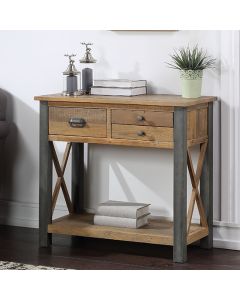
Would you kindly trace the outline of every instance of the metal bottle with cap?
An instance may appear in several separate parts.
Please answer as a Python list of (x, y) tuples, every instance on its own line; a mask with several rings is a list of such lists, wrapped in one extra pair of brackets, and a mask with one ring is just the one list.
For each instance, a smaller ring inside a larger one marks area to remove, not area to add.
[[(90, 94), (91, 88), (93, 85), (93, 72), (92, 68), (86, 67), (82, 70), (82, 89), (83, 93), (88, 94)], [(85, 64), (91, 64), (96, 63), (96, 59), (94, 59), (91, 53), (91, 49), (89, 46), (93, 44), (91, 43), (87, 43), (83, 42), (82, 45), (85, 45), (86, 49), (86, 51), (82, 59), (80, 59), (80, 63)]]
[(75, 61), (72, 58), (76, 56), (76, 54), (70, 54), (72, 55), (66, 54), (63, 56), (68, 57), (69, 61), (69, 64), (67, 68), (63, 73), (63, 93), (61, 93), (65, 96), (77, 96), (82, 94), (81, 87), (81, 75), (80, 71), (77, 70), (74, 64)]

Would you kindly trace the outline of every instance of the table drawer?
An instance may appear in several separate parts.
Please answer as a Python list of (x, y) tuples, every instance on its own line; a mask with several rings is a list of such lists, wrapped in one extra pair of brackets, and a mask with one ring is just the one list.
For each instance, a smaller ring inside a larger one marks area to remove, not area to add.
[(49, 134), (52, 135), (56, 134), (63, 135), (75, 135), (88, 137), (106, 137), (106, 109), (96, 108), (62, 107), (49, 107)]
[(115, 124), (141, 125), (145, 125), (157, 127), (173, 127), (173, 114), (172, 112), (158, 111), (152, 111), (124, 109), (112, 109), (112, 123)]
[(172, 142), (173, 140), (173, 128), (163, 127), (140, 126), (132, 125), (126, 125), (112, 124), (112, 138), (116, 139), (135, 140), (151, 141), (156, 142)]

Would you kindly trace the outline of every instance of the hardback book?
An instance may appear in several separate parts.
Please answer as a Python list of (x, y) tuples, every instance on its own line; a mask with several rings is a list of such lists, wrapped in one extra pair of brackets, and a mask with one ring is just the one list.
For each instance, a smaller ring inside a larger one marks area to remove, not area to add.
[(130, 218), (113, 217), (109, 216), (98, 215), (94, 215), (94, 225), (110, 226), (115, 227), (135, 228), (139, 228), (143, 226), (148, 224), (148, 220), (149, 214), (148, 214), (136, 219)]
[(97, 87), (93, 86), (91, 89), (91, 93), (92, 95), (96, 95), (115, 96), (133, 96), (142, 95), (147, 93), (147, 91), (146, 87), (125, 88), (109, 87)]
[(94, 80), (94, 86), (99, 87), (109, 87), (126, 88), (131, 88), (142, 87), (147, 86), (147, 81), (145, 80), (134, 80), (120, 79), (102, 80), (98, 79), (100, 80)]
[(100, 215), (116, 217), (128, 218), (132, 218), (134, 219), (139, 218), (144, 215), (149, 214), (149, 208), (150, 204), (132, 202), (114, 201), (111, 200), (100, 204), (96, 210), (96, 214)]

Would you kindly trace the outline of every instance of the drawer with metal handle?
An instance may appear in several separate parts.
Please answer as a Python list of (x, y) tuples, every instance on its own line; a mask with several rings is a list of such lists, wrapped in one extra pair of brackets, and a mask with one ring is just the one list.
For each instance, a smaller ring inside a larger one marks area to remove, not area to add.
[(49, 107), (49, 135), (64, 135), (75, 136), (73, 135), (88, 137), (106, 137), (107, 133), (107, 124), (106, 109), (98, 108), (90, 108), (68, 107), (53, 107)]
[(134, 140), (151, 141), (156, 143), (161, 142), (172, 142), (173, 140), (173, 128), (163, 127), (140, 126), (133, 125), (112, 124), (112, 138), (117, 139)]
[(136, 125), (159, 127), (173, 127), (173, 112), (167, 111), (146, 110), (130, 109), (112, 109), (112, 124)]

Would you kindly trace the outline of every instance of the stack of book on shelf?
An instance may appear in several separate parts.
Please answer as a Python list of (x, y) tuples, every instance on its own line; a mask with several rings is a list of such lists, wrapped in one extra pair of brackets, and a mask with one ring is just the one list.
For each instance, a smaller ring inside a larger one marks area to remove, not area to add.
[(96, 225), (111, 226), (115, 227), (138, 228), (148, 224), (148, 218), (150, 214), (149, 209), (150, 204), (138, 203), (133, 202), (111, 201), (106, 201), (108, 202), (101, 203), (98, 207), (94, 216), (94, 224)]
[(118, 79), (115, 79), (111, 80), (94, 80), (94, 85), (91, 89), (91, 94), (94, 95), (119, 96), (131, 96), (142, 95), (147, 93), (147, 81), (145, 80), (130, 80)]

